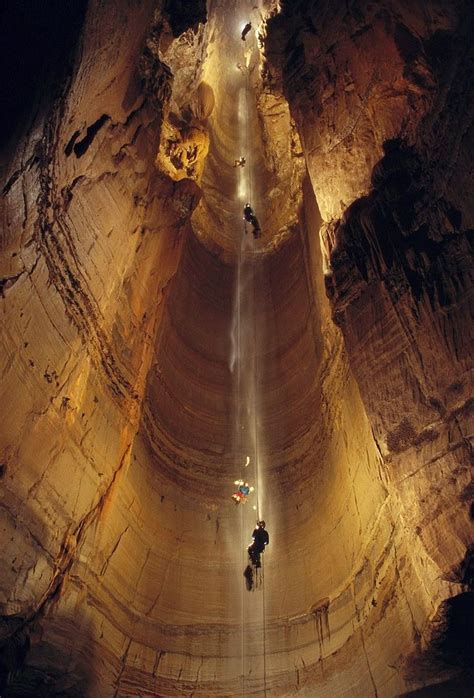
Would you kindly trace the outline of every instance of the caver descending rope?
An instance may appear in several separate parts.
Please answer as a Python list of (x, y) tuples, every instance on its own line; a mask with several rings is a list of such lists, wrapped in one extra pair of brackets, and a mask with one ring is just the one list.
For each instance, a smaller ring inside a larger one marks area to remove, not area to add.
[[(253, 391), (254, 447), (255, 476), (257, 509), (257, 520), (260, 521), (262, 512), (260, 481), (259, 433), (257, 397), (259, 384), (257, 318), (256, 278), (255, 267), (252, 276), (252, 295), (253, 331), (253, 373)], [(248, 165), (248, 195), (247, 200), (252, 206), (252, 178), (254, 162), (253, 153), (250, 149), (250, 125), (251, 121), (250, 104), (251, 87), (250, 74), (250, 65), (246, 65), (246, 88), (245, 92), (246, 106), (246, 153)], [(263, 653), (263, 668), (264, 696), (268, 695), (266, 689), (266, 630), (265, 597), (264, 555), (261, 555), (262, 611)]]
[[(253, 379), (254, 389), (253, 395), (254, 405), (253, 409), (254, 423), (255, 464), (257, 504), (257, 520), (260, 521), (262, 508), (261, 503), (260, 476), (259, 442), (258, 438), (259, 434), (257, 400), (257, 389), (259, 376), (258, 365), (258, 344), (257, 323), (256, 282), (255, 273), (253, 275), (253, 295), (254, 333), (254, 375)], [(267, 696), (266, 689), (266, 625), (265, 602), (265, 585), (264, 562), (264, 554), (260, 556), (261, 564), (262, 606), (263, 655), (263, 668), (264, 690), (264, 696)]]
[(253, 157), (251, 156), (250, 143), (250, 135), (249, 131), (250, 117), (249, 96), (250, 90), (250, 65), (246, 65), (245, 68), (246, 81), (245, 90), (246, 112), (246, 154), (248, 166), (247, 173), (248, 171), (247, 181), (248, 185), (247, 190), (247, 201), (252, 205), (252, 179)]
[[(259, 447), (258, 392), (259, 387), (257, 317), (257, 286), (256, 269), (253, 263), (249, 268), (250, 277), (242, 279), (242, 268), (245, 263), (245, 242), (247, 230), (247, 222), (244, 218), (244, 234), (238, 247), (236, 317), (237, 345), (237, 428), (238, 432), (237, 449), (239, 457), (243, 458), (242, 445), (243, 447), (242, 430), (245, 422), (249, 428), (248, 437), (253, 431), (253, 455), (256, 496), (256, 508), (257, 520), (261, 521), (262, 507)], [(247, 167), (239, 172), (245, 177), (243, 189), (245, 193), (247, 203), (252, 204), (253, 194), (253, 182), (254, 152), (251, 148), (251, 140), (250, 125), (253, 121), (250, 99), (251, 93), (250, 67), (245, 59), (245, 86), (244, 91), (245, 105), (243, 110), (244, 126), (244, 151)], [(265, 602), (265, 579), (262, 554), (260, 558), (262, 567), (253, 569), (255, 583), (258, 575), (261, 579), (262, 598), (263, 666), (263, 681), (264, 695), (267, 696), (266, 677), (266, 625)], [(244, 611), (245, 601), (244, 585), (242, 585), (241, 614), (242, 695), (245, 695), (245, 615)], [(250, 314), (250, 334), (244, 347), (242, 347), (242, 311)], [(252, 363), (249, 364), (251, 385), (246, 382), (243, 395), (242, 376), (242, 359)], [(241, 539), (242, 549), (247, 556), (247, 549), (244, 541), (245, 509), (241, 506)], [(247, 480), (246, 472), (247, 463), (241, 464), (241, 480)], [(244, 398), (246, 410), (242, 408), (242, 398)], [(250, 415), (254, 424), (249, 423)], [(247, 409), (251, 408), (251, 416)], [(244, 282), (245, 290), (241, 287)]]
[[(238, 252), (237, 277), (236, 289), (237, 297), (237, 349), (236, 347), (237, 365), (237, 428), (238, 432), (237, 443), (237, 452), (241, 458), (242, 446), (242, 420), (241, 397), (241, 261), (242, 250), (240, 241)], [(244, 628), (245, 624), (244, 613), (244, 589), (242, 584), (241, 589), (241, 661), (242, 683), (242, 696), (245, 696), (245, 665)], [(240, 511), (241, 545), (242, 550), (244, 546), (244, 530), (243, 509), (241, 506)]]
[[(244, 58), (245, 82), (245, 157), (247, 166), (245, 170), (247, 174), (245, 178), (246, 182), (245, 193), (245, 199), (251, 206), (252, 196), (252, 174), (253, 158), (251, 158), (249, 128), (249, 101), (250, 79), (249, 75), (250, 71), (248, 66), (246, 64), (245, 55)], [(247, 234), (247, 222), (244, 217), (244, 233)]]

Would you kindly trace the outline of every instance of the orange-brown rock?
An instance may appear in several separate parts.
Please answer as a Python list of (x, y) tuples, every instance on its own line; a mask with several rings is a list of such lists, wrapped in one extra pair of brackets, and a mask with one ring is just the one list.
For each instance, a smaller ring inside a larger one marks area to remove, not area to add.
[[(25, 50), (25, 67), (6, 60), (14, 84), (4, 108), (17, 126), (3, 130), (1, 276), (2, 340), (0, 459), (0, 688), (2, 695), (133, 696), (327, 696), (470, 695), (472, 691), (472, 558), (472, 215), (470, 193), (472, 90), (470, 81), (472, 10), (463, 1), (352, 3), (286, 1), (185, 3), (176, 0), (56, 2), (28, 16), (11, 1), (6, 10), (10, 49), (30, 37), (34, 61)], [(257, 512), (266, 519), (270, 540), (256, 591), (245, 589), (246, 550)], [(243, 475), (257, 488), (244, 506), (231, 501), (234, 480)], [(241, 218), (244, 203), (251, 202), (261, 226), (261, 238)], [(49, 49), (48, 25), (64, 38)], [(248, 20), (253, 26), (243, 42), (240, 32)]]

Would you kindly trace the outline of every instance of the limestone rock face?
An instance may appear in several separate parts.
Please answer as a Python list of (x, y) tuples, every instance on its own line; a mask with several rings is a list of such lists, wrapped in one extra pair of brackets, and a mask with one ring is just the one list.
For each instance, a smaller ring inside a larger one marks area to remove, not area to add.
[[(215, 98), (215, 106), (208, 120), (211, 133), (210, 147), (202, 179), (203, 196), (193, 216), (193, 226), (196, 234), (206, 247), (228, 260), (235, 259), (236, 245), (243, 208), (246, 202), (251, 202), (257, 214), (262, 232), (258, 247), (262, 252), (277, 249), (297, 228), (298, 212), (302, 206), (301, 183), (305, 173), (305, 166), (298, 133), (289, 113), (288, 106), (283, 96), (273, 91), (265, 79), (262, 44), (265, 33), (261, 12), (248, 2), (229, 13), (229, 4), (221, 0), (217, 0), (213, 5), (209, 44), (203, 74), (204, 81), (212, 87)], [(244, 18), (252, 20), (255, 28), (242, 43), (239, 35)], [(235, 169), (232, 164), (243, 154), (246, 159), (245, 168)]]
[(334, 320), (342, 330), (349, 359), (371, 422), (375, 437), (400, 500), (405, 521), (420, 539), (429, 558), (436, 562), (444, 579), (461, 582), (472, 539), (472, 313), (472, 202), (466, 195), (470, 173), (473, 104), (470, 84), (472, 11), (462, 5), (434, 3), (401, 7), (393, 3), (339, 10), (340, 25), (327, 5), (288, 3), (269, 29), (268, 57), (289, 100), (290, 108), (302, 134), (308, 169), (324, 221), (321, 231), (325, 280)]
[[(470, 193), (472, 119), (470, 7), (460, 2), (255, 2), (93, 1), (87, 3), (51, 3), (51, 25), (59, 29), (69, 10), (71, 22), (54, 51), (38, 51), (35, 72), (44, 89), (24, 83), (31, 100), (19, 106), (19, 91), (8, 103), (17, 117), (3, 146), (0, 277), (2, 321), (0, 464), (0, 688), (2, 695), (133, 696), (398, 696), (417, 689), (471, 691), (472, 637), (463, 620), (472, 613), (472, 205)], [(271, 536), (254, 592), (245, 590), (246, 549), (255, 520), (254, 502)], [(245, 507), (231, 501), (234, 479), (243, 475), (257, 487)], [(257, 240), (242, 220), (242, 207), (250, 201), (262, 227)], [(19, 40), (28, 25), (13, 2), (8, 11)], [(239, 32), (249, 20), (253, 25), (244, 42)]]
[(209, 147), (209, 139), (206, 131), (196, 128), (188, 128), (184, 126), (182, 130), (167, 123), (163, 125), (160, 147), (156, 160), (156, 165), (161, 172), (176, 181), (187, 179), (199, 179)]
[[(372, 170), (383, 154), (383, 142), (396, 136), (412, 144), (424, 125), (432, 120), (445, 103), (448, 86), (455, 77), (453, 70), (468, 71), (465, 52), (468, 44), (470, 13), (462, 3), (414, 3), (410, 6), (393, 2), (333, 6), (329, 3), (297, 2), (283, 2), (282, 12), (271, 19), (266, 51), (270, 74), (277, 83), (282, 69), (285, 91), (302, 137), (311, 178), (318, 195), (318, 203), (324, 220), (339, 218), (348, 205), (370, 188)], [(464, 49), (456, 42), (463, 41)], [(454, 91), (460, 89), (455, 82)]]

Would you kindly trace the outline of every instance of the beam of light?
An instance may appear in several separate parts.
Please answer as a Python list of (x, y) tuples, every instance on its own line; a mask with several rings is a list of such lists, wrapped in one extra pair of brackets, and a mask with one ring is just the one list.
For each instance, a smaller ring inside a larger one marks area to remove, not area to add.
[(238, 197), (241, 203), (245, 200), (246, 196), (246, 180), (241, 169), (239, 173), (238, 190)]
[(248, 153), (245, 152), (246, 144), (247, 113), (246, 92), (245, 88), (241, 87), (238, 94), (238, 112), (239, 134), (239, 156), (243, 156), (246, 158), (247, 162), (246, 166), (238, 168), (238, 180), (237, 195), (241, 205), (247, 197), (247, 169), (249, 165)]

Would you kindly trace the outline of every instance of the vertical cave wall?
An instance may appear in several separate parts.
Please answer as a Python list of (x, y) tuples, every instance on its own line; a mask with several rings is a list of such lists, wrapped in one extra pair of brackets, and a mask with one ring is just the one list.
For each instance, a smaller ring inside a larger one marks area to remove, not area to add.
[(121, 478), (127, 468), (166, 286), (178, 263), (183, 235), (182, 223), (195, 203), (195, 189), (161, 181), (154, 165), (162, 115), (143, 90), (138, 61), (153, 14), (155, 3), (122, 4), (89, 3), (81, 32), (80, 17), (67, 17), (78, 33), (64, 71), (56, 51), (48, 52), (65, 14), (53, 4), (50, 19), (42, 16), (38, 35), (48, 38), (33, 75), (43, 83), (28, 112), (18, 112), (18, 148), (6, 142), (2, 186), (2, 402), (4, 406), (1, 443), (2, 481), (2, 682), (18, 670), (31, 644), (28, 668), (20, 680), (22, 694), (35, 695), (49, 685), (70, 695), (93, 694), (93, 636), (101, 631), (88, 612), (83, 591), (71, 588), (61, 597), (66, 578), (84, 558), (81, 549), (89, 531), (104, 526)]
[[(18, 148), (8, 147), (2, 183), (3, 401), (10, 406), (2, 423), (2, 552), (1, 605), (2, 677), (13, 671), (25, 696), (49, 689), (69, 695), (224, 695), (240, 692), (242, 641), (247, 654), (246, 690), (263, 691), (261, 601), (256, 594), (242, 601), (242, 548), (251, 528), (251, 511), (240, 519), (226, 496), (236, 468), (232, 449), (233, 381), (228, 362), (235, 263), (226, 240), (233, 213), (224, 211), (225, 236), (201, 211), (221, 204), (209, 197), (194, 219), (198, 240), (188, 222), (200, 194), (195, 182), (206, 147), (206, 129), (196, 115), (186, 122), (186, 94), (198, 85), (206, 40), (212, 41), (207, 77), (218, 103), (210, 122), (212, 146), (202, 186), (234, 181), (218, 144), (232, 141), (221, 111), (226, 84), (214, 76), (225, 44), (224, 6), (215, 1), (207, 29), (177, 36), (206, 15), (201, 4), (191, 18), (177, 3), (123, 3), (89, 3), (69, 73), (53, 76), (58, 89), (42, 95), (25, 123)], [(451, 641), (457, 617), (469, 610), (469, 593), (440, 604), (463, 589), (469, 540), (470, 472), (470, 292), (468, 180), (468, 24), (459, 25), (464, 5), (416, 7), (283, 3), (265, 28), (258, 46), (268, 63), (254, 62), (255, 123), (264, 135), (258, 151), (268, 170), (262, 181), (274, 195), (270, 216), (278, 243), (256, 258), (259, 375), (265, 503), (273, 544), (266, 554), (266, 675), (271, 695), (396, 695), (457, 673), (443, 664), (443, 655), (469, 663), (469, 653)], [(276, 121), (293, 134), (282, 90), (297, 126), (309, 175), (295, 192), (302, 174), (300, 146), (278, 143)], [(431, 621), (436, 611), (446, 635), (430, 653)], [(193, 176), (182, 177), (179, 151)], [(288, 216), (282, 238), (278, 205)]]
[[(393, 577), (390, 564), (408, 552), (398, 527), (398, 511), (390, 502), (379, 468), (379, 458), (354, 380), (350, 374), (337, 330), (323, 347), (318, 305), (326, 303), (324, 296), (312, 291), (305, 274), (287, 274), (283, 270), (305, 268), (303, 237), (294, 237), (274, 255), (256, 260), (256, 297), (262, 413), (260, 456), (264, 463), (264, 508), (274, 544), (265, 554), (266, 668), (268, 687), (278, 696), (300, 690), (310, 692), (321, 686), (320, 661), (340, 651), (348, 668), (344, 678), (334, 671), (325, 689), (330, 692), (354, 683), (353, 672), (360, 673), (360, 691), (370, 680), (368, 665), (376, 662), (381, 633), (388, 645), (388, 656), (407, 645), (414, 627), (405, 593)], [(163, 334), (157, 348), (139, 433), (117, 511), (123, 524), (115, 528), (107, 545), (114, 551), (107, 573), (113, 584), (115, 600), (110, 599), (111, 626), (118, 626), (114, 608), (123, 592), (113, 577), (129, 565), (130, 551), (141, 551), (139, 580), (134, 585), (145, 604), (128, 599), (128, 613), (122, 617), (120, 630), (132, 639), (120, 646), (126, 651), (120, 676), (121, 691), (132, 690), (135, 685), (172, 694), (191, 689), (203, 695), (233, 693), (241, 683), (241, 642), (245, 648), (245, 690), (263, 691), (262, 660), (261, 595), (247, 593), (241, 608), (242, 554), (252, 526), (252, 511), (245, 512), (245, 521), (228, 499), (237, 464), (224, 414), (232, 413), (229, 394), (229, 347), (205, 337), (221, 326), (229, 346), (229, 309), (233, 279), (232, 269), (190, 237), (179, 270), (170, 287)], [(369, 617), (374, 630), (366, 655), (352, 651), (361, 644), (359, 636), (352, 640), (354, 603), (362, 626)], [(400, 600), (379, 625), (374, 610), (400, 594)], [(399, 675), (382, 667), (377, 670), (391, 686), (404, 687)], [(394, 616), (401, 627), (397, 643), (387, 642)], [(414, 591), (422, 619), (430, 600)], [(404, 577), (414, 574), (409, 560)], [(211, 280), (219, 279), (218, 298)], [(190, 388), (180, 388), (184, 377)]]
[[(348, 356), (388, 473), (390, 489), (399, 500), (406, 529), (418, 536), (423, 552), (417, 574), (424, 579), (426, 559), (434, 562), (442, 579), (456, 584), (451, 593), (460, 593), (459, 603), (469, 615), (468, 570), (472, 540), (472, 343), (472, 315), (472, 213), (467, 181), (471, 178), (472, 126), (472, 91), (468, 75), (472, 67), (472, 8), (463, 3), (432, 3), (400, 7), (398, 3), (333, 7), (326, 4), (283, 3), (283, 11), (270, 22), (267, 50), (274, 82), (282, 86), (299, 129), (311, 180), (324, 221), (321, 231), (325, 280), (334, 320), (342, 332)], [(430, 650), (405, 674), (423, 676), (429, 656), (439, 667), (469, 670), (470, 660), (462, 648), (471, 643), (445, 603), (439, 610), (436, 623), (448, 626), (442, 643), (436, 633)], [(460, 632), (453, 651), (446, 640), (451, 621)]]

